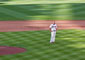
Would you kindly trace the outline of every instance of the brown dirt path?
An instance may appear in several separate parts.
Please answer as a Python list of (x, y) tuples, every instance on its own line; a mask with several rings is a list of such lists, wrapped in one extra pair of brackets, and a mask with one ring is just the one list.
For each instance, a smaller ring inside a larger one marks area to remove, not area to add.
[[(19, 31), (29, 31), (32, 30), (30, 31), (35, 30), (48, 30), (49, 29), (49, 25), (53, 23), (53, 21), (51, 20), (31, 20), (29, 21), (0, 21), (0, 32), (6, 32)], [(55, 21), (57, 25), (58, 23), (58, 29), (80, 29), (85, 30), (85, 20), (69, 20), (71, 21), (59, 20), (61, 21)]]

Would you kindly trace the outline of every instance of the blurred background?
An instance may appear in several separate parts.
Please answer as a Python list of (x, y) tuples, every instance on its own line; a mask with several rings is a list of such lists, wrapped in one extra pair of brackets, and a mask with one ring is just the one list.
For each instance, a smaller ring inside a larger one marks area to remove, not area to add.
[(23, 0), (25, 1), (21, 0), (0, 0), (0, 20), (85, 20), (85, 16), (84, 18), (85, 14), (85, 11), (84, 13), (85, 9), (85, 3), (84, 3), (85, 1), (83, 0), (67, 0), (69, 1), (65, 0)]
[[(0, 0), (0, 46), (11, 46), (25, 48), (27, 51), (23, 53), (11, 55), (6, 55), (2, 56), (0, 55), (0, 60), (85, 60), (85, 0)], [(50, 35), (51, 35), (48, 29), (50, 24), (53, 23), (54, 20), (56, 20), (57, 25), (58, 23), (58, 28), (60, 28), (61, 29), (56, 32), (56, 42), (53, 44), (51, 44), (49, 43), (50, 39)], [(38, 31), (33, 30), (34, 28), (38, 28), (36, 29), (43, 28), (40, 30), (36, 30)], [(0, 54), (1, 53), (2, 53), (1, 50), (2, 51), (0, 47)], [(27, 29), (31, 28), (30, 31)], [(9, 30), (14, 30), (14, 32), (12, 31)], [(64, 21), (65, 19), (67, 21)], [(41, 21), (36, 21), (39, 20)], [(63, 21), (61, 21), (62, 19)], [(45, 28), (47, 29), (44, 29)], [(68, 29), (65, 29), (66, 28)], [(62, 29), (64, 30), (61, 30)]]

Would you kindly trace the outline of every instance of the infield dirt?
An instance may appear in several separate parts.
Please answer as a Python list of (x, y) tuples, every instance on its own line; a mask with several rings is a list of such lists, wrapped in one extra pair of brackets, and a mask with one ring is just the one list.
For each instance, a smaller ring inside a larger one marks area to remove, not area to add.
[[(49, 25), (53, 23), (54, 21), (50, 20), (30, 20), (28, 21), (0, 21), (0, 32), (6, 32), (19, 31), (29, 31), (42, 30), (48, 30), (49, 29)], [(54, 22), (56, 22), (57, 26), (58, 24), (58, 29), (78, 29), (85, 30), (85, 20), (69, 20), (71, 21), (65, 20), (59, 20)]]

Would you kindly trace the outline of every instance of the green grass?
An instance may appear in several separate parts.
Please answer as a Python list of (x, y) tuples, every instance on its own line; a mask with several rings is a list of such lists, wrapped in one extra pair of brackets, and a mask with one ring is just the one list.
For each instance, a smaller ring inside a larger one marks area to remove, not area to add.
[(3, 2), (11, 4), (24, 4), (22, 3), (27, 4), (42, 4), (45, 3), (43, 4), (56, 3), (84, 3), (85, 1), (85, 0), (23, 0), (25, 1), (21, 0), (0, 0), (0, 2)]
[(85, 31), (81, 30), (59, 30), (58, 32), (57, 30), (56, 36), (56, 40), (55, 44), (51, 44), (49, 43), (50, 37), (50, 32), (48, 31), (34, 31), (18, 32), (0, 32), (0, 46), (13, 46), (25, 48), (27, 49), (27, 51), (23, 53), (12, 55), (10, 55), (0, 56), (0, 60), (85, 60)]
[[(22, 1), (24, 0), (17, 0), (19, 1), (15, 0), (0, 0), (0, 20), (4, 20), (4, 21), (8, 20), (6, 21), (11, 20), (85, 20), (85, 12), (84, 14), (85, 9), (85, 5), (84, 0), (74, 0), (76, 1), (72, 0), (68, 0), (68, 3), (67, 0), (28, 0)], [(82, 3), (76, 3), (79, 1), (84, 2)]]

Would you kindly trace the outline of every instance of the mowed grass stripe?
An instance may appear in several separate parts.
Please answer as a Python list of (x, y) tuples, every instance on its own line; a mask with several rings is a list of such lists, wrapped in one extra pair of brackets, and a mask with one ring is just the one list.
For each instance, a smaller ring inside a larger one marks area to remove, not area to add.
[[(3, 13), (6, 15), (8, 14), (8, 18), (5, 18), (1, 17), (2, 20), (6, 20), (4, 19), (11, 20), (52, 20), (52, 19), (57, 20), (84, 20), (85, 18), (84, 17), (85, 15), (84, 10), (85, 10), (84, 6), (85, 4), (83, 3), (74, 3), (76, 4), (72, 3), (67, 4), (66, 2), (66, 4), (64, 3), (62, 4), (28, 4), (14, 5), (1, 5), (0, 8), (1, 6), (0, 10), (1, 8), (1, 13)], [(15, 18), (11, 19), (10, 15), (11, 16), (12, 15), (12, 16), (16, 18), (14, 19)], [(3, 14), (1, 15), (4, 16)]]
[[(58, 10), (61, 12), (60, 14), (64, 14), (62, 13), (66, 14), (66, 13), (69, 14), (71, 14), (66, 10), (72, 10), (70, 11), (74, 10), (79, 12), (76, 13), (79, 13), (84, 12), (84, 8), (85, 10), (84, 5), (80, 5), (79, 3), (79, 5), (75, 4), (73, 4), (73, 7), (69, 5), (72, 5), (70, 3), (68, 4), (35, 4), (31, 5), (33, 4), (29, 5), (17, 5), (17, 7), (22, 8), (28, 10), (29, 13), (29, 10), (34, 11), (38, 12), (37, 11), (39, 12), (40, 11), (44, 13), (45, 11), (47, 14), (47, 11), (52, 12), (51, 10), (54, 10), (54, 12)], [(75, 6), (75, 7), (74, 8), (74, 6)], [(41, 8), (42, 7), (44, 8)], [(52, 8), (54, 9), (51, 9)], [(82, 11), (81, 12), (81, 10), (82, 10)], [(72, 15), (72, 12), (71, 13)]]
[[(7, 46), (13, 46), (25, 48), (27, 49), (27, 52), (22, 53), (13, 55), (0, 56), (0, 59), (7, 60), (9, 60), (10, 57), (10, 60), (26, 60), (24, 59), (31, 60), (36, 60), (34, 59), (39, 60), (54, 60), (52, 59), (57, 60), (62, 60), (60, 59), (65, 60), (74, 60), (72, 59), (77, 60), (83, 59), (81, 60), (85, 59), (84, 56), (85, 56), (84, 51), (84, 49), (83, 49), (85, 46), (84, 47), (80, 45), (82, 44), (85, 45), (84, 42), (85, 42), (85, 38), (83, 36), (83, 38), (79, 35), (84, 35), (85, 32), (82, 30), (58, 30), (56, 34), (57, 35), (56, 38), (56, 42), (55, 44), (51, 44), (49, 43), (50, 37), (50, 32), (48, 31), (35, 31), (19, 32), (0, 32), (0, 36), (4, 36), (4, 38), (0, 39), (0, 41), (1, 47), (2, 45)], [(66, 35), (71, 35), (73, 36), (66, 37)], [(65, 36), (62, 38), (58, 36), (60, 36)], [(74, 37), (74, 35), (77, 36), (79, 37)], [(74, 32), (78, 32), (79, 33), (74, 33)], [(4, 43), (1, 44), (1, 42), (2, 42)], [(76, 34), (78, 35), (75, 35)]]
[(2, 12), (0, 12), (0, 20), (13, 20), (20, 19), (15, 17)]
[[(2, 14), (2, 12), (6, 14), (10, 15), (17, 18), (24, 19), (26, 18), (27, 15), (23, 14), (25, 13), (22, 13), (12, 10), (6, 8), (0, 7), (0, 11)], [(24, 18), (24, 17), (25, 17), (25, 18)]]
[[(70, 4), (51, 4), (51, 5), (49, 4), (48, 5), (40, 5), (39, 7), (36, 3), (34, 6), (33, 5), (28, 5), (28, 6), (25, 5), (23, 6), (18, 5), (17, 7), (23, 8), (29, 11), (31, 9), (31, 11), (34, 11), (35, 10), (37, 12), (38, 11), (39, 12), (39, 11), (45, 14), (44, 15), (49, 15), (49, 14), (53, 14), (53, 16), (59, 17), (60, 18), (60, 17), (65, 17), (61, 19), (66, 19), (72, 17), (72, 15), (79, 16), (78, 18), (83, 17), (81, 19), (84, 19), (84, 15), (85, 15), (85, 13), (84, 13), (84, 6), (79, 4), (73, 4), (73, 6), (75, 6), (75, 7), (70, 6)], [(40, 6), (42, 6), (43, 8), (40, 8)], [(80, 15), (83, 14), (83, 16)], [(51, 10), (51, 8), (53, 9)], [(72, 10), (74, 10), (74, 12)], [(41, 15), (43, 15), (42, 13)], [(80, 5), (80, 8), (79, 5)], [(37, 15), (38, 13), (36, 14)], [(34, 7), (34, 6), (36, 6)], [(51, 6), (49, 7), (49, 6)], [(52, 6), (54, 6), (52, 7)], [(68, 7), (70, 7), (68, 8)], [(77, 7), (75, 8), (75, 7)], [(52, 11), (52, 10), (54, 10)], [(81, 10), (83, 10), (81, 11)], [(49, 12), (51, 12), (49, 13)], [(82, 7), (81, 6), (82, 6)], [(35, 7), (36, 7), (36, 8)], [(72, 8), (71, 7), (72, 7)], [(30, 9), (29, 9), (30, 8)], [(35, 8), (35, 9), (34, 9)], [(54, 14), (53, 13), (54, 13)], [(35, 15), (35, 14), (34, 14)], [(55, 18), (55, 17), (54, 17)], [(57, 19), (58, 19), (58, 18)]]
[[(23, 4), (23, 3), (26, 4), (42, 4), (45, 3), (43, 4), (51, 3), (49, 4), (56, 3), (81, 3), (85, 2), (84, 0), (51, 0), (53, 1), (49, 0), (24, 0), (26, 1), (18, 0), (19, 1), (14, 0), (10, 0), (10, 1), (0, 1), (3, 2), (9, 2), (10, 3), (11, 2), (12, 5), (14, 1), (14, 4)], [(18, 3), (16, 3), (16, 2), (17, 2)], [(30, 3), (28, 3), (28, 2), (29, 2)]]
[(29, 10), (18, 7), (18, 5), (10, 5), (12, 6), (9, 5), (7, 6), (1, 6), (4, 8), (9, 9), (15, 11), (16, 11), (17, 14), (17, 12), (22, 13), (22, 15), (28, 16), (27, 15), (29, 16), (30, 12), (32, 15), (33, 11), (30, 10), (32, 9)]
[[(34, 5), (27, 5), (27, 6), (26, 5), (21, 5), (21, 6), (19, 5), (16, 7), (22, 8), (28, 10), (28, 12), (31, 12), (29, 10), (31, 10), (32, 12), (38, 13), (36, 14), (37, 15), (37, 14), (40, 15), (39, 13), (41, 13), (41, 15), (49, 15), (49, 14), (52, 14), (53, 12), (57, 14), (56, 12), (57, 10), (61, 10), (61, 13), (63, 12), (65, 15), (66, 13), (69, 14), (66, 10), (69, 10), (69, 8), (66, 8), (65, 5), (64, 8), (61, 9), (58, 8), (61, 6), (61, 5), (57, 7), (57, 4), (52, 4), (52, 5), (44, 5), (44, 4), (43, 5), (37, 5), (37, 4), (34, 4)], [(42, 9), (41, 7), (43, 7)], [(53, 7), (52, 7), (53, 6)], [(53, 10), (53, 11), (52, 11)], [(42, 13), (41, 13), (42, 12)], [(35, 14), (34, 15), (35, 15)]]

